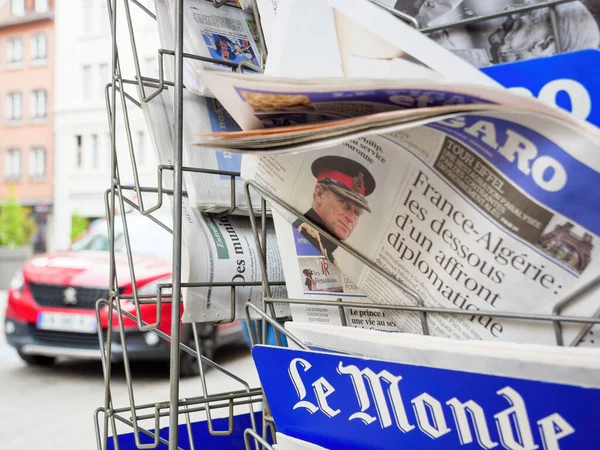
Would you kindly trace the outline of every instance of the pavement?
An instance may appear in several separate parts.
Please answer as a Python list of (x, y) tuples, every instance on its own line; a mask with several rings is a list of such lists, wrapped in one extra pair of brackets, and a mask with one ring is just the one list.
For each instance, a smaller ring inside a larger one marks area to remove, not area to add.
[[(105, 384), (100, 361), (62, 360), (50, 367), (31, 367), (22, 362), (14, 349), (6, 344), (3, 330), (6, 293), (0, 290), (0, 446), (2, 450), (40, 449), (81, 450), (97, 448), (93, 418), (96, 408), (103, 406)], [(162, 363), (132, 363), (132, 391), (136, 405), (169, 400), (169, 377), (168, 362)], [(216, 358), (217, 362), (249, 383), (251, 387), (259, 386), (258, 377), (248, 350), (245, 346), (223, 348)], [(123, 364), (113, 364), (110, 388), (115, 408), (129, 407), (129, 395)], [(210, 394), (242, 389), (239, 383), (210, 368), (207, 373), (207, 386)], [(182, 379), (180, 383), (180, 398), (202, 395), (200, 378)], [(140, 423), (143, 427), (154, 428), (153, 420)], [(191, 416), (193, 421), (201, 420), (201, 412)], [(119, 433), (130, 432), (133, 430), (121, 427)], [(167, 426), (168, 417), (161, 421), (161, 426)]]

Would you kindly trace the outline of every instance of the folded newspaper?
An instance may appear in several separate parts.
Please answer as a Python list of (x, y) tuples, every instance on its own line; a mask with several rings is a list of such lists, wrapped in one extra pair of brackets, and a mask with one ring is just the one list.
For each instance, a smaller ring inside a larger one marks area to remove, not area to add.
[[(221, 62), (221, 64), (209, 61), (204, 61), (188, 56), (184, 57), (184, 85), (197, 95), (212, 95), (202, 81), (201, 75), (206, 69), (230, 71), (242, 64), (259, 67), (261, 62), (258, 33), (253, 14), (237, 7), (228, 2), (220, 7), (215, 7), (212, 0), (183, 0), (184, 40), (184, 53)], [(173, 50), (175, 38), (175, 0), (155, 0), (155, 5), (161, 45), (165, 49)], [(173, 74), (173, 58), (166, 56), (167, 74)], [(247, 2), (243, 2), (245, 7)]]
[[(279, 207), (285, 222), (275, 219), (289, 294), (294, 297), (348, 299), (361, 294), (373, 303), (421, 305), (475, 311), (551, 314), (559, 301), (597, 276), (600, 268), (597, 240), (600, 233), (600, 199), (595, 186), (600, 182), (599, 129), (562, 111), (497, 87), (438, 80), (287, 80), (254, 75), (208, 74), (203, 79), (245, 132), (211, 134), (194, 142), (201, 146), (216, 146), (233, 151), (264, 153), (260, 158), (243, 155), (242, 176), (292, 207), (301, 217)], [(462, 339), (485, 339), (537, 343), (556, 342), (552, 324), (499, 318), (488, 314), (458, 315), (430, 314), (426, 318), (431, 334)], [(355, 326), (420, 333), (422, 316), (391, 311), (362, 313), (346, 307), (346, 322)], [(590, 294), (565, 308), (564, 314), (592, 317), (600, 305), (598, 298)], [(307, 307), (305, 316), (320, 322), (340, 323), (338, 308)], [(346, 245), (396, 280), (392, 281), (349, 253)], [(564, 326), (565, 343), (573, 339), (581, 328), (581, 323)]]
[[(190, 137), (193, 130), (202, 129), (208, 131), (240, 130), (236, 123), (215, 98), (197, 96), (185, 88), (183, 94), (183, 149), (184, 165), (189, 167), (209, 169), (205, 171), (184, 171), (184, 176), (189, 205), (204, 213), (225, 213), (247, 215), (249, 211), (245, 194), (243, 181), (237, 175), (241, 169), (241, 155), (234, 153), (209, 149), (198, 152), (191, 146)], [(149, 129), (163, 148), (172, 148), (174, 136), (173, 105), (173, 88), (165, 88), (157, 97), (146, 103), (141, 103), (145, 119)], [(253, 205), (256, 211), (260, 211), (261, 206), (259, 197), (252, 193)], [(222, 171), (229, 174), (216, 174), (209, 171)]]
[[(182, 226), (184, 250), (182, 275), (189, 283), (226, 283), (231, 282), (240, 284), (263, 281), (257, 248), (248, 217), (228, 215), (215, 216), (201, 212), (197, 206), (199, 201), (192, 201), (186, 194), (182, 200)], [(210, 286), (183, 288), (184, 313), (182, 318), (184, 322), (211, 322), (245, 318), (245, 305), (249, 300), (262, 308), (262, 286), (249, 286), (238, 286), (234, 290), (228, 286), (218, 287)], [(165, 165), (173, 165), (172, 93), (166, 88), (158, 97), (142, 106), (159, 163)], [(221, 180), (214, 175), (194, 174), (184, 177), (184, 191), (189, 194), (196, 189), (196, 195), (200, 197), (205, 210), (217, 211), (228, 207), (230, 194), (229, 189), (229, 178)], [(184, 110), (189, 123), (194, 123), (198, 126), (206, 126), (208, 106), (216, 104), (214, 99), (204, 99), (184, 90)], [(283, 281), (280, 256), (273, 226), (269, 224), (267, 235), (267, 251), (268, 280), (273, 281)], [(223, 153), (210, 151), (189, 153), (184, 142), (184, 155), (191, 157), (189, 163), (210, 169), (222, 169)], [(172, 171), (164, 171), (163, 176), (163, 188), (172, 190), (173, 182)], [(278, 304), (275, 309), (277, 317), (289, 316), (289, 307)], [(283, 298), (287, 297), (285, 286), (274, 286), (272, 291)], [(236, 193), (240, 200), (243, 193), (241, 189)], [(213, 208), (205, 206), (213, 201)], [(226, 113), (222, 112), (221, 117), (225, 117)]]

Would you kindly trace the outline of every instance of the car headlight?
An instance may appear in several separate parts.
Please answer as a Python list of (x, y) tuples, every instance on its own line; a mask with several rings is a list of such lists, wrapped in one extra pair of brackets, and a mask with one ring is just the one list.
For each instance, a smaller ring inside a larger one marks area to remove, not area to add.
[[(157, 295), (157, 289), (159, 284), (167, 284), (172, 282), (172, 277), (163, 277), (165, 278), (158, 279), (148, 283), (139, 288), (138, 289), (138, 295)], [(172, 288), (163, 288), (161, 292), (161, 297), (171, 297)]]
[(12, 279), (10, 283), (10, 288), (19, 291), (19, 293), (23, 294), (24, 292), (24, 286), (25, 284), (22, 270), (18, 270), (17, 272)]

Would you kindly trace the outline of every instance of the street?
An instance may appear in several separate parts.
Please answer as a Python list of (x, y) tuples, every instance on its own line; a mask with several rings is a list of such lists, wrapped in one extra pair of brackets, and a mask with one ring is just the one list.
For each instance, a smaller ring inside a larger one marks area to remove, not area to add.
[[(0, 434), (2, 442), (0, 446), (3, 450), (34, 449), (82, 450), (96, 448), (94, 425), (94, 411), (104, 403), (104, 382), (101, 361), (62, 360), (52, 367), (28, 367), (19, 357), (14, 349), (6, 344), (3, 329), (6, 294), (0, 290), (0, 418)], [(168, 361), (163, 364), (132, 363), (132, 375), (136, 405), (169, 400), (169, 374)], [(258, 387), (258, 379), (248, 349), (243, 347), (223, 348), (216, 359), (223, 367), (241, 377), (253, 387)], [(113, 364), (111, 389), (115, 408), (130, 406), (123, 364)], [(240, 384), (212, 369), (207, 370), (207, 387), (210, 394), (242, 389)], [(202, 395), (200, 378), (182, 379), (180, 385), (180, 398)], [(140, 423), (144, 427), (153, 428), (153, 420)], [(202, 420), (198, 413), (192, 416), (192, 421)], [(119, 432), (131, 432), (131, 429), (121, 428)], [(161, 426), (168, 424), (166, 417)]]

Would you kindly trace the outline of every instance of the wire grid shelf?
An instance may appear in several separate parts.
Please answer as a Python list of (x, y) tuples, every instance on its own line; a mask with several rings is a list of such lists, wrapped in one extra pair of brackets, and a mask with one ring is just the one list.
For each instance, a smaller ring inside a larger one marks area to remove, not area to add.
[[(266, 208), (267, 204), (275, 205), (300, 218), (396, 286), (400, 291), (410, 293), (403, 283), (381, 270), (367, 259), (306, 218), (301, 213), (252, 182), (245, 183), (245, 193), (254, 237), (262, 270), (262, 282), (233, 282), (211, 283), (200, 280), (182, 284), (181, 269), (182, 245), (182, 200), (187, 194), (183, 188), (183, 172), (190, 172), (230, 177), (230, 206), (221, 215), (227, 215), (236, 210), (236, 189), (240, 173), (183, 165), (183, 67), (185, 58), (228, 67), (233, 71), (262, 71), (266, 60), (267, 50), (256, 1), (252, 0), (252, 10), (257, 26), (261, 50), (261, 67), (246, 63), (236, 64), (183, 52), (184, 0), (175, 0), (175, 27), (174, 50), (158, 49), (158, 78), (144, 76), (141, 72), (131, 12), (131, 6), (139, 8), (155, 20), (156, 16), (137, 0), (107, 0), (112, 44), (112, 81), (106, 86), (105, 97), (111, 142), (110, 185), (104, 197), (108, 226), (110, 263), (110, 283), (109, 298), (97, 301), (96, 312), (99, 322), (101, 309), (108, 310), (108, 317), (117, 317), (116, 331), (106, 332), (98, 330), (104, 378), (104, 404), (94, 412), (94, 422), (98, 449), (119, 448), (117, 423), (133, 430), (136, 448), (152, 449), (162, 444), (172, 450), (179, 449), (180, 417), (184, 418), (191, 449), (194, 449), (191, 413), (205, 414), (209, 434), (217, 439), (226, 439), (234, 432), (234, 407), (246, 405), (251, 413), (251, 427), (244, 430), (243, 437), (247, 449), (272, 448), (269, 442), (275, 442), (275, 425), (261, 387), (252, 388), (241, 378), (226, 370), (197, 351), (201, 346), (202, 337), (197, 323), (191, 324), (194, 349), (182, 341), (180, 315), (181, 289), (188, 287), (230, 287), (232, 312), (236, 301), (236, 287), (261, 286), (265, 306), (263, 310), (251, 303), (246, 304), (246, 320), (252, 345), (265, 343), (267, 323), (274, 328), (278, 345), (282, 345), (282, 334), (301, 348), (307, 347), (275, 320), (274, 303), (306, 304), (338, 307), (345, 326), (344, 308), (366, 308), (420, 313), (423, 334), (429, 334), (427, 319), (429, 314), (474, 315), (458, 309), (425, 307), (419, 300), (416, 305), (379, 305), (363, 302), (314, 301), (272, 298), (271, 286), (285, 285), (283, 281), (268, 281), (266, 266)], [(158, 285), (156, 294), (142, 294), (138, 292), (126, 214), (120, 214), (133, 293), (126, 295), (120, 293), (115, 258), (115, 236), (116, 210), (125, 211), (126, 204), (173, 235), (172, 282)], [(174, 89), (174, 152), (172, 165), (158, 164), (156, 186), (145, 186), (140, 184), (127, 107), (141, 108), (143, 103), (151, 102), (166, 88)], [(153, 333), (170, 344), (170, 395), (167, 401), (144, 404), (136, 403), (127, 347), (124, 319), (134, 320), (139, 330)], [(600, 323), (600, 311), (592, 318), (561, 316), (561, 310), (600, 281), (600, 275), (557, 305), (551, 315), (480, 311), (480, 315), (536, 322), (551, 322), (554, 327), (557, 345), (564, 345), (561, 323), (566, 322), (587, 324), (573, 344), (584, 337), (594, 324)], [(548, 7), (558, 53), (561, 52), (556, 7), (575, 0), (550, 0), (420, 30), (426, 34), (452, 29)], [(124, 407), (114, 407), (111, 389), (111, 365), (116, 333), (122, 350), (129, 405)], [(122, 4), (132, 49), (136, 79), (127, 79), (122, 76), (117, 43), (117, 4)], [(202, 394), (192, 398), (180, 398), (180, 358), (182, 351), (197, 359)], [(116, 146), (117, 100), (122, 109), (129, 156), (132, 166), (134, 186), (125, 185), (121, 182)], [(240, 384), (240, 390), (208, 395), (205, 364)], [(162, 207), (164, 195), (172, 199), (173, 226), (169, 228), (153, 214)], [(159, 329), (161, 307), (166, 304), (171, 306), (171, 336)], [(375, 0), (369, 0), (418, 29), (416, 19)], [(154, 324), (142, 320), (140, 307), (145, 304), (155, 304), (158, 315)], [(213, 423), (212, 412), (226, 409), (227, 429), (216, 429)], [(164, 67), (166, 57), (173, 57), (175, 62), (173, 80), (167, 79)], [(168, 438), (159, 435), (160, 419), (169, 417)], [(261, 206), (260, 211), (255, 211), (250, 195), (251, 189), (259, 195)], [(163, 188), (164, 172), (172, 172), (173, 189)], [(157, 202), (150, 206), (144, 204), (143, 193), (151, 193), (157, 195)], [(259, 429), (254, 415), (254, 405), (262, 409), (262, 423)], [(125, 311), (121, 304), (126, 301), (135, 304), (135, 314)], [(128, 85), (136, 87), (139, 99), (125, 91)], [(223, 7), (228, 0), (211, 0), (215, 8)], [(142, 427), (140, 422), (149, 420), (154, 426), (152, 430)], [(128, 199), (125, 193), (135, 191), (137, 202)], [(251, 310), (260, 317), (259, 321), (251, 320)], [(218, 323), (226, 323), (236, 319), (232, 316)], [(142, 442), (142, 436), (150, 438), (151, 442)]]

